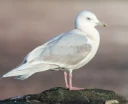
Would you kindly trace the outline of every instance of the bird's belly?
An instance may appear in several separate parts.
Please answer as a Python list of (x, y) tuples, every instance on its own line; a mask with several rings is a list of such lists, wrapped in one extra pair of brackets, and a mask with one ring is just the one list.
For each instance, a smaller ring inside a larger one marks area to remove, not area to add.
[(95, 55), (98, 49), (99, 45), (99, 44), (95, 45), (92, 45), (92, 49), (88, 55), (86, 55), (88, 56), (84, 58), (86, 59), (84, 59), (80, 62), (77, 64), (73, 66), (69, 66), (72, 68), (68, 68), (74, 70), (75, 70), (87, 64)]

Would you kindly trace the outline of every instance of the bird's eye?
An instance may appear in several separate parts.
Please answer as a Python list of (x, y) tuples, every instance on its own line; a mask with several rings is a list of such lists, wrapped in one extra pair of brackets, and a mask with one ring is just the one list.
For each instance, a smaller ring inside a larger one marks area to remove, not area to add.
[(91, 20), (91, 18), (87, 17), (87, 20)]

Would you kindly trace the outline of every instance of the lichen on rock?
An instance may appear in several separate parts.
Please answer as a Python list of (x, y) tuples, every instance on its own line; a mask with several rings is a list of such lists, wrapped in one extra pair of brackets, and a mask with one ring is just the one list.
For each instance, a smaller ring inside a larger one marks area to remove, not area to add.
[(24, 104), (28, 103), (27, 102), (31, 104), (31, 103), (34, 104), (31, 102), (40, 102), (40, 104), (127, 104), (127, 102), (126, 98), (112, 91), (100, 89), (86, 89), (78, 91), (72, 90), (74, 91), (71, 91), (67, 89), (60, 87), (55, 87), (57, 88), (52, 88), (48, 90), (44, 91), (39, 94), (33, 94), (25, 95), (21, 97), (19, 97), (11, 98), (0, 101), (0, 103), (1, 104), (1, 102), (5, 102), (3, 103), (6, 104), (6, 102), (24, 102)]

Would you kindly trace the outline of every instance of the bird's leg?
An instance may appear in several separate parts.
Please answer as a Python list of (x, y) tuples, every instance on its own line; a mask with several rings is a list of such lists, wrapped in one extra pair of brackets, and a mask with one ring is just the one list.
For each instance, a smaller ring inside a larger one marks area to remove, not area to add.
[(81, 90), (85, 88), (82, 88), (72, 87), (72, 73), (73, 72), (69, 73), (69, 90)]
[(64, 72), (64, 76), (66, 88), (68, 89), (69, 87), (67, 79), (67, 72)]

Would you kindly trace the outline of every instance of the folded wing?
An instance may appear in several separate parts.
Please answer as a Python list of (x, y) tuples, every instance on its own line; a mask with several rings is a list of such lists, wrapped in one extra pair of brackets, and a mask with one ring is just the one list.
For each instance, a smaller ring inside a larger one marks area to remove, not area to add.
[(85, 59), (88, 54), (91, 50), (91, 45), (88, 40), (86, 36), (83, 35), (76, 31), (72, 31), (68, 33), (66, 33), (62, 35), (57, 39), (53, 41), (48, 43), (44, 48), (41, 53), (39, 57), (40, 60), (54, 64), (59, 65), (66, 66), (71, 65), (75, 65), (84, 59)]

